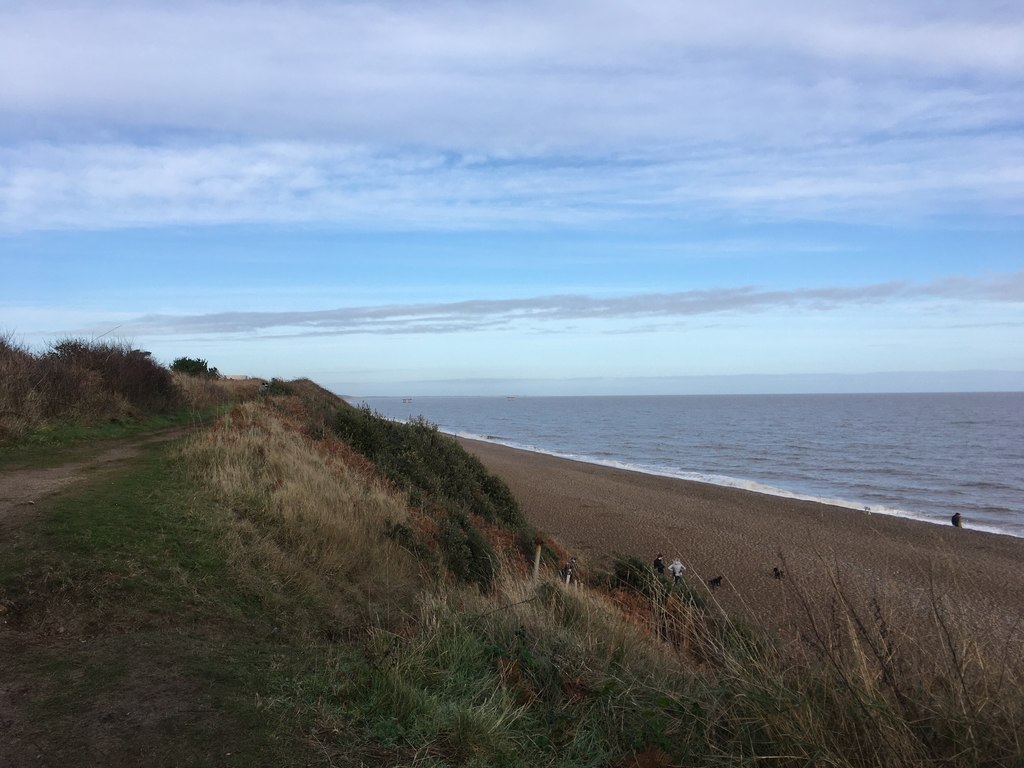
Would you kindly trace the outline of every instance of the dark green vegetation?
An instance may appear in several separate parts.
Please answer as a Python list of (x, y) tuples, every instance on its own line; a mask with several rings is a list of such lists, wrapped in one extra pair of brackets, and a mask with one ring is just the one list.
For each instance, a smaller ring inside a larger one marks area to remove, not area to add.
[[(512, 494), (502, 482), (487, 472), (478, 459), (461, 448), (455, 439), (438, 431), (437, 427), (422, 419), (405, 424), (389, 421), (365, 408), (342, 408), (336, 412), (332, 426), (334, 433), (371, 461), (384, 476), (407, 493), (410, 506), (438, 519), (440, 553), (448, 569), (463, 581), (474, 583), (485, 590), (490, 589), (497, 572), (496, 556), (491, 545), (474, 522), (474, 518), (498, 525), (516, 534), (524, 557), (530, 557), (533, 537)], [(395, 533), (407, 537), (408, 529), (401, 529)]]
[[(548, 571), (536, 582), (526, 577), (528, 529), (511, 494), (453, 441), (425, 422), (396, 424), (347, 406), (309, 381), (280, 383), (189, 438), (190, 449), (159, 443), (63, 494), (0, 518), (0, 723), (2, 765), (100, 765), (737, 766), (1020, 766), (1024, 761), (1019, 644), (1008, 635), (1002, 656), (988, 656), (939, 598), (931, 608), (944, 646), (924, 648), (880, 606), (861, 614), (839, 592), (832, 606), (808, 605), (802, 643), (783, 647), (765, 633), (724, 616), (700, 585), (670, 586), (636, 558), (617, 557), (588, 585), (567, 588)], [(235, 480), (218, 493), (208, 481), (241, 467)], [(345, 526), (349, 517), (364, 517), (360, 528)]]
[(192, 376), (214, 378), (218, 378), (220, 374), (216, 367), (210, 367), (207, 359), (184, 357), (179, 357), (174, 360), (170, 366), (171, 371), (180, 373)]
[(490, 522), (496, 522), (513, 529), (523, 528), (525, 523), (515, 498), (502, 482), (487, 472), (479, 460), (462, 449), (454, 439), (439, 432), (436, 426), (422, 419), (403, 424), (387, 420), (373, 413), (367, 408), (341, 408), (335, 415), (334, 432), (374, 463), (378, 469), (409, 494), (410, 503), (417, 508), (431, 502), (444, 506), (448, 511), (477, 515)]

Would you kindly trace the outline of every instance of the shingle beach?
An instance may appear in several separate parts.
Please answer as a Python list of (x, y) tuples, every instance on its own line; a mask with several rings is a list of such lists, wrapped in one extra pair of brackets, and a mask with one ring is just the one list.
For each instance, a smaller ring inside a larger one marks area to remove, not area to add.
[[(830, 597), (836, 595), (835, 580), (864, 607), (875, 597), (888, 607), (898, 606), (927, 621), (933, 596), (947, 601), (972, 624), (1010, 626), (1024, 613), (1024, 539), (971, 530), (969, 519), (963, 529), (742, 490), (589, 464), (462, 438), (462, 444), (511, 487), (530, 523), (593, 566), (610, 553), (634, 554), (650, 562), (660, 551), (667, 561), (678, 555), (687, 566), (691, 584), (722, 576), (722, 585), (713, 595), (730, 613), (745, 614), (771, 625), (788, 624), (803, 612), (793, 588)], [(774, 578), (774, 568), (784, 570), (784, 579)]]

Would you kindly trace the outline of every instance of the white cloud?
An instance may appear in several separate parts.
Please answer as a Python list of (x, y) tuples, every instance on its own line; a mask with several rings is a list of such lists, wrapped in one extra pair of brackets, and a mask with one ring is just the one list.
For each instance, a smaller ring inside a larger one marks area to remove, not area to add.
[(769, 290), (747, 287), (687, 291), (659, 294), (602, 297), (567, 295), (503, 300), (487, 299), (447, 303), (358, 307), (316, 311), (267, 312), (231, 312), (185, 316), (153, 315), (134, 319), (122, 325), (126, 333), (145, 335), (181, 334), (271, 337), (309, 337), (360, 334), (447, 334), (474, 331), (593, 320), (644, 320), (652, 318), (690, 318), (728, 313), (749, 314), (779, 309), (819, 312), (904, 302), (1024, 303), (1024, 272), (985, 278), (953, 276), (927, 284), (892, 282), (859, 286)]
[(0, 11), (0, 222), (5, 230), (247, 222), (315, 222), (399, 227), (523, 225), (674, 215), (818, 218), (931, 215), (976, 205), (982, 213), (1019, 214), (1021, 210), (1024, 100), (1024, 11), (999, 3), (941, 8), (912, 0), (881, 4), (766, 3), (741, 0), (698, 6), (664, 1), (578, 0), (555, 4), (529, 1), (498, 3), (312, 2), (124, 3), (6, 3)]
[(467, 158), (431, 149), (398, 151), (357, 145), (294, 142), (228, 143), (147, 147), (121, 144), (27, 145), (0, 151), (0, 229), (11, 231), (54, 228), (101, 229), (131, 226), (192, 225), (235, 223), (301, 223), (382, 228), (464, 229), (478, 227), (576, 225), (643, 219), (724, 214), (766, 219), (832, 218), (843, 219), (938, 216), (970, 205), (975, 212), (1015, 216), (1024, 206), (1024, 137), (985, 138), (950, 141), (890, 141), (878, 144), (798, 149), (783, 156), (719, 148), (688, 156), (685, 149), (596, 158), (554, 155)]
[(95, 136), (107, 131), (208, 131), (250, 136), (442, 145), (520, 151), (546, 147), (627, 146), (636, 141), (796, 140), (875, 130), (954, 126), (977, 119), (978, 102), (993, 121), (1021, 115), (1020, 79), (1024, 68), (1024, 14), (1009, 12), (956, 18), (892, 3), (872, 13), (802, 2), (770, 5), (742, 0), (700, 7), (669, 2), (637, 3), (580, 1), (565, 3), (295, 3), (27, 4), (0, 13), (0, 49), (6, 76), (0, 80), (0, 108), (9, 115), (26, 117), (27, 130), (13, 120), (3, 127), (17, 139), (44, 126), (55, 136), (68, 128)]

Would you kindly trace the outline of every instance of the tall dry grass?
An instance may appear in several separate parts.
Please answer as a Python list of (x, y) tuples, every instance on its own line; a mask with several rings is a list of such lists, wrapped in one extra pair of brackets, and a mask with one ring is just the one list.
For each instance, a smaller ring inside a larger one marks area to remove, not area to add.
[(819, 670), (828, 683), (826, 696), (837, 702), (832, 711), (844, 713), (838, 730), (868, 734), (872, 737), (846, 741), (850, 751), (867, 750), (863, 757), (865, 764), (875, 755), (884, 755), (891, 764), (920, 765), (1024, 765), (1024, 638), (1020, 616), (999, 616), (970, 610), (969, 601), (955, 589), (942, 591), (933, 577), (927, 596), (911, 612), (896, 596), (879, 591), (867, 598), (853, 593), (835, 568), (829, 570), (831, 598), (823, 601), (797, 580), (788, 587), (803, 612), (801, 652), (807, 665)]
[(182, 373), (172, 372), (174, 385), (185, 408), (192, 412), (203, 413), (219, 407), (254, 399), (259, 395), (263, 381), (259, 379), (236, 380), (194, 376)]
[(268, 400), (239, 404), (212, 427), (189, 438), (183, 450), (199, 482), (214, 492), (221, 502), (216, 513), (230, 558), (241, 580), (268, 600), (295, 605), (308, 603), (310, 623), (327, 632), (345, 632), (373, 618), (388, 626), (412, 607), (420, 574), (418, 561), (383, 535), (389, 523), (404, 523), (408, 513), (403, 500), (344, 459), (344, 452), (331, 451), (338, 444), (309, 438), (293, 402), (290, 416)]
[(378, 632), (374, 642), (377, 664), (369, 707), (397, 718), (401, 738), (424, 754), (462, 764), (665, 765), (897, 766), (1018, 766), (1024, 764), (1024, 691), (1022, 638), (1013, 625), (988, 630), (987, 643), (949, 595), (934, 595), (928, 626), (918, 626), (879, 596), (866, 614), (835, 579), (834, 600), (822, 602), (794, 583), (794, 600), (807, 600), (808, 620), (800, 627), (804, 638), (791, 644), (731, 618), (715, 604), (713, 593), (674, 588), (639, 590), (566, 586), (550, 571), (537, 582), (518, 576), (516, 568), (503, 567), (490, 596), (444, 584), (423, 598), (415, 635)]

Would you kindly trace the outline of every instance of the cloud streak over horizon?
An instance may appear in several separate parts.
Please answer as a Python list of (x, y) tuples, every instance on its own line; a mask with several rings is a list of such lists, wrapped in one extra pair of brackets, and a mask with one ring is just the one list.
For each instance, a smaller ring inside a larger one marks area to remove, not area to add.
[(688, 318), (726, 313), (756, 313), (777, 309), (797, 311), (826, 312), (854, 306), (934, 300), (980, 303), (1024, 303), (1024, 272), (983, 279), (952, 277), (922, 285), (899, 281), (861, 286), (766, 290), (750, 287), (728, 288), (600, 298), (580, 295), (562, 295), (517, 299), (464, 301), (448, 303), (355, 307), (312, 311), (270, 312), (231, 312), (194, 315), (148, 315), (122, 323), (121, 332), (150, 335), (253, 335), (257, 338), (280, 337), (311, 337), (356, 334), (448, 334), (508, 328), (518, 324), (597, 320), (629, 320), (649, 318)]

